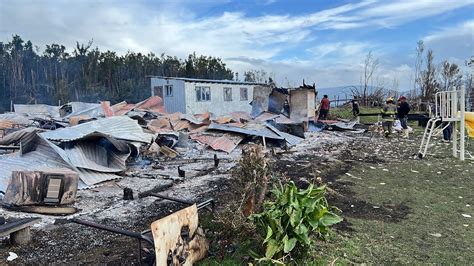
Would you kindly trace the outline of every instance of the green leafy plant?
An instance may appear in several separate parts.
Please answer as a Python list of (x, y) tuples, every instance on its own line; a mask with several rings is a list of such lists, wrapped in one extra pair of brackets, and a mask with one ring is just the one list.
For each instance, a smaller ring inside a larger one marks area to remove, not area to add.
[(280, 184), (271, 191), (274, 197), (274, 201), (265, 201), (263, 211), (250, 217), (265, 234), (265, 238), (263, 242), (265, 246), (265, 259), (275, 262), (272, 258), (285, 255), (289, 253), (297, 247), (306, 248), (311, 247), (312, 241), (311, 234), (315, 234), (317, 238), (323, 238), (328, 234), (330, 226), (342, 221), (341, 217), (331, 211), (324, 195), (326, 190), (326, 186), (315, 187), (311, 184), (306, 190), (299, 190), (292, 181), (284, 185)]

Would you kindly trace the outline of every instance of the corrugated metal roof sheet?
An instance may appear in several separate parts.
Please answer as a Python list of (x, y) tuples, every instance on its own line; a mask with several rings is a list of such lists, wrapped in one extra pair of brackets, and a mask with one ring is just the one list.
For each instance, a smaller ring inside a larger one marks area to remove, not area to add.
[(263, 112), (263, 113), (256, 117), (255, 118), (256, 121), (259, 121), (264, 122), (269, 120), (273, 120), (279, 117), (280, 116), (279, 114), (275, 114), (268, 112)]
[[(228, 125), (229, 124), (221, 124), (211, 123), (208, 128), (209, 129), (225, 131), (230, 132), (239, 133), (247, 135), (259, 136), (272, 139), (283, 140), (284, 138), (278, 135), (270, 130), (265, 126), (258, 128), (254, 125), (249, 125), (251, 124), (246, 125), (246, 128), (242, 128)], [(255, 126), (255, 128), (254, 129), (248, 128), (251, 126)]]
[(190, 136), (190, 138), (199, 142), (203, 144), (209, 145), (212, 149), (224, 151), (228, 153), (231, 153), (244, 138), (242, 135), (236, 134), (232, 134), (228, 133), (230, 134), (225, 134), (222, 136), (218, 136), (203, 134), (195, 134)]
[(15, 113), (26, 114), (29, 116), (40, 116), (59, 117), (59, 107), (57, 106), (53, 106), (42, 104), (27, 105), (25, 104), (14, 104), (14, 109)]
[(191, 78), (175, 77), (155, 76), (146, 76), (152, 78), (157, 78), (169, 80), (181, 80), (186, 82), (207, 83), (217, 83), (224, 84), (245, 85), (253, 85), (270, 86), (269, 84), (252, 82), (247, 82), (228, 80), (219, 80), (203, 79)]
[(66, 128), (59, 129), (42, 133), (40, 135), (47, 139), (58, 141), (69, 141), (76, 140), (95, 132), (106, 134), (118, 139), (141, 142), (144, 143), (149, 143), (153, 140), (153, 135), (148, 133), (143, 132), (142, 128), (138, 125), (137, 121), (125, 116), (115, 116), (113, 117), (105, 118)]
[(1, 156), (0, 157), (0, 190), (5, 191), (8, 185), (9, 179), (10, 181), (12, 171), (31, 170), (40, 170), (50, 168), (67, 168), (72, 169), (72, 167), (63, 160), (54, 149), (51, 148), (48, 142), (40, 138), (35, 140), (36, 146), (36, 150), (23, 154), (17, 153)]
[(29, 125), (33, 123), (33, 122), (24, 115), (16, 113), (3, 113), (5, 114), (0, 114), (0, 119), (3, 119), (12, 121), (16, 124), (23, 125)]
[(103, 117), (104, 115), (104, 111), (101, 105), (102, 104), (94, 103), (74, 102), (72, 102), (68, 104), (70, 104), (72, 108), (72, 112), (68, 115), (64, 117), (67, 118), (77, 116), (87, 116), (92, 118)]
[(0, 119), (0, 129), (6, 129), (13, 128), (16, 123), (14, 121), (8, 120)]
[(21, 170), (40, 170), (48, 168), (68, 168), (78, 172), (82, 187), (91, 186), (108, 180), (121, 178), (115, 174), (126, 170), (126, 160), (136, 148), (126, 142), (117, 140), (98, 133), (93, 133), (80, 139), (76, 139), (75, 145), (64, 149), (36, 134), (29, 134), (22, 149), (22, 153), (17, 153), (12, 155), (0, 156), (0, 189), (7, 186), (12, 171)]
[(294, 146), (304, 140), (301, 138), (279, 130), (273, 126), (269, 124), (267, 124), (268, 129), (269, 128), (277, 134), (285, 139), (285, 140), (290, 146)]

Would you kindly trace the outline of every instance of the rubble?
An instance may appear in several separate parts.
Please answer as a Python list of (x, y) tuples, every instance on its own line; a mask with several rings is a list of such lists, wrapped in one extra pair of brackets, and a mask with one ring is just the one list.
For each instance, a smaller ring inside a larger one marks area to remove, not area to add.
[[(6, 192), (1, 203), (12, 208), (0, 210), (0, 215), (7, 217), (25, 218), (25, 212), (31, 212), (43, 219), (34, 226), (45, 230), (55, 224), (56, 219), (50, 215), (62, 214), (68, 220), (86, 216), (96, 221), (106, 221), (124, 217), (135, 218), (158, 200), (152, 196), (162, 190), (189, 199), (195, 199), (198, 190), (200, 194), (215, 190), (218, 185), (212, 182), (230, 178), (229, 170), (234, 167), (242, 152), (243, 147), (253, 143), (262, 144), (278, 156), (289, 154), (297, 156), (320, 141), (343, 141), (347, 136), (322, 130), (330, 127), (353, 131), (354, 124), (337, 121), (314, 122), (315, 107), (309, 103), (315, 96), (314, 87), (309, 86), (297, 90), (273, 89), (264, 92), (268, 99), (261, 98), (254, 114), (235, 112), (216, 117), (211, 113), (198, 114), (164, 113), (162, 98), (155, 96), (136, 104), (123, 102), (112, 105), (107, 101), (96, 103), (72, 102), (59, 107), (15, 105), (15, 113), (0, 115), (0, 129), (4, 128), (6, 134), (0, 138), (0, 144), (10, 148), (13, 152), (0, 156), (0, 191)], [(194, 261), (204, 257), (208, 248), (194, 221), (197, 217), (197, 212), (193, 212), (189, 219), (193, 219), (192, 228), (188, 222), (191, 237), (184, 247), (190, 250), (176, 250)], [(53, 185), (49, 176), (59, 176), (68, 172), (59, 184), (60, 190), (50, 189), (47, 184)], [(171, 240), (165, 248), (174, 250), (177, 244)], [(161, 229), (157, 220), (151, 228), (157, 232)], [(196, 236), (198, 250), (193, 248), (192, 236)], [(295, 99), (306, 98), (304, 105), (299, 105)], [(155, 249), (166, 241), (158, 241), (155, 237)], [(185, 224), (171, 223), (180, 230)], [(169, 237), (175, 239), (174, 232), (165, 232)], [(162, 259), (164, 255), (157, 248), (156, 253)], [(290, 110), (299, 110), (296, 116)]]

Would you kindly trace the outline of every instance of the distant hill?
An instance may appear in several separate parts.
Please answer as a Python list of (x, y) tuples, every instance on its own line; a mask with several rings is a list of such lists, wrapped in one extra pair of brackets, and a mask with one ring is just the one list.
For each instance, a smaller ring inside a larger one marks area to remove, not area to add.
[(317, 88), (318, 94), (318, 98), (322, 98), (326, 93), (331, 100), (336, 99), (339, 97), (341, 99), (345, 99), (346, 97), (350, 99), (354, 97), (352, 91), (357, 88), (360, 92), (363, 87), (362, 85), (350, 85), (346, 86), (333, 87), (325, 88)]
[[(362, 93), (363, 85), (348, 85), (346, 86), (333, 87), (323, 88), (317, 88), (318, 94), (317, 98), (321, 99), (326, 93), (330, 99), (333, 100), (338, 98), (339, 96), (339, 99), (344, 99), (347, 97), (348, 99), (352, 99), (354, 95), (353, 96), (352, 90), (356, 89)], [(376, 88), (374, 86), (368, 86), (369, 94), (373, 88)], [(403, 95), (408, 93), (408, 91), (400, 91), (400, 95)], [(388, 93), (388, 90), (386, 90), (386, 93)]]

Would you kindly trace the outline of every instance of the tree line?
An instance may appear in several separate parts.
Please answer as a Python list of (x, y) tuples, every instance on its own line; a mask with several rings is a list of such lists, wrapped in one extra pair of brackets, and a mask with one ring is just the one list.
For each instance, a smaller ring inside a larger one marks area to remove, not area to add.
[(211, 79), (221, 80), (226, 79), (230, 80), (234, 79), (234, 74), (221, 59), (216, 57), (191, 54), (184, 60), (176, 57), (163, 54), (158, 56), (153, 53), (146, 54), (129, 52), (124, 55), (119, 55), (112, 51), (101, 52), (97, 47), (92, 47), (92, 41), (85, 44), (77, 43), (70, 54), (64, 45), (54, 43), (46, 46), (44, 51), (40, 52), (40, 48), (29, 41), (24, 41), (19, 35), (14, 35), (9, 43), (0, 42), (0, 112), (10, 110), (11, 103), (24, 103), (28, 104), (43, 103), (55, 105), (72, 101), (96, 102), (100, 100), (109, 100), (114, 103), (119, 101), (138, 102), (150, 96), (149, 82), (146, 76), (151, 75)]

